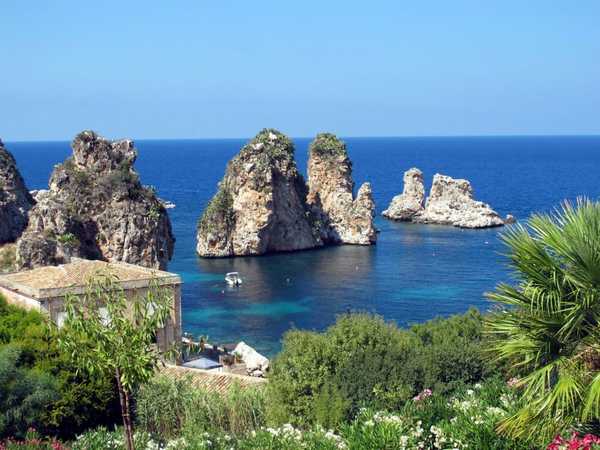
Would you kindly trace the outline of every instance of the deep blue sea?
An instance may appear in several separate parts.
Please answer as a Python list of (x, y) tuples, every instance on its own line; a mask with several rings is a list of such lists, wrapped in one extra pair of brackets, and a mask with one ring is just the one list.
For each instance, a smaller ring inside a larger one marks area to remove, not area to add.
[[(184, 331), (208, 336), (211, 341), (220, 343), (244, 341), (270, 356), (278, 350), (283, 333), (292, 327), (320, 330), (330, 325), (338, 314), (348, 311), (375, 312), (402, 325), (423, 321), (437, 316), (463, 312), (472, 306), (485, 310), (491, 306), (483, 296), (499, 282), (511, 279), (498, 237), (499, 230), (463, 230), (445, 227), (393, 223), (378, 216), (379, 240), (374, 247), (345, 246), (269, 256), (208, 260), (198, 258), (195, 253), (195, 232), (197, 219), (213, 194), (229, 159), (237, 153), (246, 140), (190, 140), (136, 141), (139, 156), (136, 167), (144, 184), (155, 185), (160, 197), (176, 203), (176, 208), (169, 210), (177, 243), (169, 270), (180, 274), (184, 281), (182, 304)], [(460, 137), (436, 138), (346, 138), (357, 187), (366, 180), (372, 182), (378, 213), (385, 209), (393, 196), (401, 192), (403, 172), (414, 166), (424, 171), (428, 190), (435, 172), (471, 180), (477, 199), (490, 203), (501, 215), (510, 213), (523, 220), (536, 211), (550, 211), (562, 201), (584, 195), (595, 199), (600, 196), (600, 137)], [(30, 189), (46, 188), (52, 166), (71, 154), (68, 142), (8, 143), (7, 147), (13, 153)], [(295, 139), (297, 160), (301, 171), (305, 173), (309, 139)], [(239, 271), (245, 280), (241, 288), (227, 288), (222, 277), (228, 271)]]

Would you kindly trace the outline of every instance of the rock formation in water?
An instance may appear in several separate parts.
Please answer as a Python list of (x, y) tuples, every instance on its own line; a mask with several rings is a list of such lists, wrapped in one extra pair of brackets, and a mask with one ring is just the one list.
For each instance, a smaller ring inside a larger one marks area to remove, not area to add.
[(406, 172), (404, 176), (404, 189), (403, 194), (395, 197), (383, 215), (391, 219), (433, 224), (450, 225), (463, 228), (483, 228), (500, 226), (506, 223), (513, 223), (515, 219), (510, 215), (504, 220), (487, 204), (473, 199), (473, 190), (469, 181), (462, 179), (454, 179), (448, 176), (435, 174), (430, 194), (425, 202), (422, 172), (413, 168)]
[(35, 202), (26, 187), (24, 181), (19, 172), (14, 157), (5, 147), (0, 139), (0, 244), (4, 244), (9, 242), (13, 242), (20, 236), (27, 226), (28, 220), (28, 213)]
[(473, 199), (473, 190), (469, 181), (462, 179), (454, 179), (448, 176), (437, 174), (434, 177), (432, 187), (423, 213), (415, 217), (415, 221), (422, 223), (430, 223), (454, 226), (464, 228), (484, 228), (504, 225), (504, 220), (487, 204)]
[(332, 243), (368, 244), (375, 242), (375, 231), (372, 223), (374, 207), (369, 184), (362, 185), (356, 199), (352, 199), (351, 165), (343, 145), (334, 136), (324, 135), (314, 143), (324, 143), (327, 138), (336, 145), (341, 145), (342, 153), (334, 155), (320, 154), (320, 146), (311, 146), (309, 169), (311, 180), (309, 194), (306, 182), (296, 167), (293, 144), (286, 136), (271, 128), (262, 131), (243, 148), (238, 155), (229, 162), (223, 179), (219, 184), (217, 192), (206, 208), (198, 223), (197, 252), (202, 257), (222, 257), (238, 255), (256, 255), (275, 252), (309, 249)]
[(292, 142), (284, 135), (275, 130), (265, 129), (253, 139), (228, 163), (225, 175), (219, 184), (217, 192), (204, 211), (198, 223), (197, 244), (197, 254), (206, 257), (221, 257), (239, 255), (257, 255), (272, 252), (308, 249), (323, 245), (316, 223), (306, 202), (307, 189), (302, 175), (298, 172), (294, 158), (294, 148)]
[(71, 256), (112, 261), (120, 261), (155, 268), (165, 269), (173, 253), (174, 240), (168, 215), (152, 188), (143, 187), (133, 167), (137, 153), (131, 140), (108, 141), (91, 131), (85, 131), (76, 136), (72, 144), (73, 155), (63, 163), (56, 166), (51, 176), (48, 189), (36, 192), (36, 204), (31, 210), (27, 229), (17, 244), (17, 262), (19, 267), (27, 268), (64, 262)]
[(314, 215), (320, 218), (321, 238), (325, 243), (370, 245), (376, 242), (377, 235), (373, 220), (375, 211), (370, 184), (365, 182), (358, 191), (356, 198), (353, 198), (354, 182), (352, 178), (352, 164), (348, 156), (345, 144), (334, 135), (327, 133), (322, 133), (310, 144), (308, 166), (308, 185), (309, 191), (307, 199), (308, 204), (313, 208)]
[(412, 168), (404, 173), (404, 186), (402, 194), (395, 196), (387, 209), (381, 214), (390, 219), (402, 221), (410, 221), (416, 216), (423, 212), (425, 203), (425, 189), (422, 172), (416, 168)]

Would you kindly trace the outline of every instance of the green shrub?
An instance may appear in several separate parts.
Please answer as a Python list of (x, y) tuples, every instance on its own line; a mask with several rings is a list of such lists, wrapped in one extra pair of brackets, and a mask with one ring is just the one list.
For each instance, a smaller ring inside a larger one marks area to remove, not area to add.
[(336, 385), (332, 383), (326, 383), (317, 394), (314, 401), (314, 408), (313, 412), (314, 418), (314, 422), (328, 429), (332, 429), (337, 428), (345, 421), (349, 414), (350, 403), (348, 400)]
[(471, 309), (467, 313), (443, 319), (438, 318), (422, 324), (412, 326), (411, 331), (416, 335), (420, 342), (415, 358), (419, 366), (420, 376), (416, 386), (417, 390), (429, 388), (437, 392), (450, 392), (466, 383), (470, 384), (475, 383), (498, 370), (490, 364), (484, 354), (483, 318), (477, 310)]
[(17, 347), (5, 346), (0, 349), (0, 437), (13, 437), (23, 438), (30, 427), (43, 428), (43, 416), (45, 410), (57, 396), (55, 380), (47, 374), (38, 372), (24, 366), (20, 360), (21, 352)]
[[(114, 379), (96, 376), (92, 377), (79, 372), (70, 362), (70, 358), (59, 351), (56, 344), (57, 337), (49, 327), (45, 316), (35, 311), (28, 311), (9, 304), (0, 295), (0, 351), (7, 348), (16, 349), (19, 353), (18, 363), (19, 370), (34, 373), (51, 382), (57, 393), (45, 408), (41, 408), (37, 424), (40, 432), (69, 438), (91, 426), (115, 424), (119, 419), (119, 405), (113, 387)], [(40, 394), (44, 392), (38, 384), (34, 386), (39, 386)], [(12, 414), (8, 409), (6, 414)]]
[(277, 424), (289, 422), (300, 425), (306, 425), (311, 423), (314, 398), (331, 378), (335, 368), (332, 349), (323, 334), (294, 330), (285, 333), (282, 350), (273, 361), (268, 386), (268, 413), (270, 422)]
[(172, 380), (162, 375), (141, 386), (135, 397), (136, 403), (136, 417), (137, 425), (154, 436), (159, 436), (165, 439), (171, 438), (180, 433), (184, 425), (187, 411), (186, 404), (192, 389), (188, 380)]
[[(337, 401), (331, 401), (330, 417), (345, 416), (348, 420), (362, 407), (381, 409), (397, 409), (423, 389), (429, 388), (441, 393), (452, 392), (465, 384), (478, 382), (493, 372), (483, 358), (482, 316), (473, 309), (466, 314), (445, 319), (437, 319), (404, 331), (376, 316), (365, 314), (351, 314), (340, 316), (335, 324), (322, 333), (292, 330), (285, 335), (281, 353), (274, 359), (269, 384), (269, 420), (277, 425), (288, 422), (303, 426), (314, 423), (331, 424), (330, 418), (318, 416), (315, 411), (323, 401), (322, 396), (334, 393)], [(323, 395), (324, 389), (330, 393)]]
[(265, 393), (263, 388), (243, 389), (235, 385), (225, 394), (210, 392), (192, 386), (189, 379), (173, 380), (163, 376), (158, 376), (141, 387), (136, 396), (136, 418), (138, 426), (158, 439), (165, 440), (171, 439), (181, 434), (205, 432), (226, 433), (239, 436), (259, 428), (265, 424)]

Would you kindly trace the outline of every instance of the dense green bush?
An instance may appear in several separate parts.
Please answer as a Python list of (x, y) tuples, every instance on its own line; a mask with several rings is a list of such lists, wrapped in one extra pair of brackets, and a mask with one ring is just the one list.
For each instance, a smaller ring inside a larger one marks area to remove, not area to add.
[[(483, 356), (482, 316), (476, 311), (472, 310), (465, 314), (445, 319), (437, 319), (405, 330), (376, 316), (365, 314), (351, 314), (340, 316), (335, 324), (322, 333), (293, 330), (285, 334), (282, 352), (274, 359), (269, 386), (269, 416), (272, 422), (278, 424), (289, 422), (302, 426), (314, 423), (329, 425), (352, 417), (360, 407), (366, 406), (378, 409), (397, 409), (423, 389), (428, 388), (440, 393), (452, 392), (464, 384), (478, 382), (494, 371)], [(324, 397), (328, 398), (329, 408), (324, 416), (322, 406), (325, 402)]]
[(21, 360), (22, 352), (16, 347), (5, 345), (0, 350), (0, 438), (12, 436), (23, 438), (30, 427), (42, 427), (45, 408), (49, 406), (58, 395), (55, 381), (49, 374), (36, 371), (27, 367)]
[(443, 319), (439, 318), (420, 324), (412, 326), (410, 330), (419, 340), (419, 344), (415, 362), (419, 365), (420, 383), (416, 383), (418, 390), (429, 388), (437, 392), (450, 392), (465, 383), (475, 383), (489, 375), (498, 372), (500, 368), (492, 365), (484, 353), (485, 349), (483, 326), (484, 320), (480, 313), (474, 309), (470, 309), (466, 314), (453, 316)]
[[(38, 407), (34, 423), (41, 433), (69, 438), (89, 427), (115, 424), (119, 419), (119, 407), (113, 386), (113, 380), (102, 377), (91, 377), (77, 371), (72, 365), (69, 358), (58, 350), (56, 343), (57, 337), (55, 333), (48, 325), (44, 316), (38, 312), (25, 310), (8, 304), (0, 296), (0, 351), (8, 349), (18, 353), (17, 363), (12, 365), (33, 388), (32, 396), (52, 399)], [(3, 410), (6, 416), (21, 414), (18, 410), (8, 406)], [(4, 387), (12, 390), (6, 396), (17, 394), (18, 384), (5, 384)], [(56, 394), (49, 397), (47, 387), (51, 384)], [(0, 432), (0, 437), (10, 435), (10, 431)], [(35, 379), (40, 383), (31, 383)], [(28, 427), (24, 421), (22, 427)]]

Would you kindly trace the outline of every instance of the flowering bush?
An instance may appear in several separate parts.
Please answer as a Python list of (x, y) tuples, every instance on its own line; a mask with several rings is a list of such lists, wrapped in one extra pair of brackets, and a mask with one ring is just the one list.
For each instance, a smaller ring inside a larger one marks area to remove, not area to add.
[(600, 437), (591, 434), (587, 434), (581, 438), (578, 433), (573, 433), (569, 439), (565, 439), (560, 436), (558, 436), (548, 445), (547, 450), (600, 450)]
[[(381, 411), (361, 408), (353, 420), (345, 423), (333, 430), (318, 425), (301, 429), (289, 423), (276, 427), (258, 426), (243, 431), (238, 427), (231, 427), (224, 422), (202, 427), (199, 422), (194, 421), (165, 436), (160, 433), (163, 427), (152, 427), (153, 434), (141, 428), (134, 434), (136, 450), (297, 450), (451, 450), (474, 449), (499, 450), (528, 450), (533, 447), (528, 442), (511, 439), (498, 435), (495, 430), (498, 421), (515, 411), (519, 406), (517, 392), (498, 380), (463, 388), (450, 398), (428, 389), (424, 390), (397, 412)], [(111, 431), (102, 427), (85, 433), (68, 445), (73, 450), (124, 450), (123, 433), (118, 429)], [(582, 438), (574, 434), (569, 441), (558, 437), (548, 446), (548, 450), (600, 450), (600, 438), (589, 435)], [(11, 442), (0, 445), (0, 450), (20, 449), (66, 450), (65, 446), (57, 442), (42, 442), (33, 435), (28, 435), (28, 447)]]
[(31, 428), (26, 432), (25, 440), (19, 441), (10, 439), (0, 443), (0, 450), (68, 450), (68, 448), (61, 443), (55, 440), (42, 440), (36, 430)]

